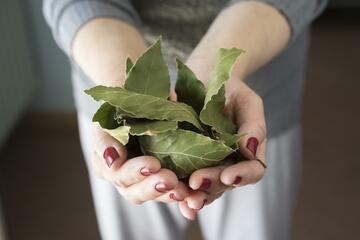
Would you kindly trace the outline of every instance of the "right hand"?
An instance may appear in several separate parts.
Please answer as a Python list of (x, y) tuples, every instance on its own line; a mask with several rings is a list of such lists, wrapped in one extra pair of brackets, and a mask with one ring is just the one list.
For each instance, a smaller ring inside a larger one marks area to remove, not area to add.
[(165, 202), (181, 201), (185, 199), (189, 194), (187, 186), (179, 180), (173, 171), (161, 167), (159, 160), (151, 156), (141, 156), (130, 159), (127, 159), (127, 151), (125, 147), (107, 133), (101, 129), (97, 123), (93, 123), (93, 148), (92, 163), (95, 174), (99, 177), (111, 183), (124, 198), (135, 204), (140, 204), (150, 200)]

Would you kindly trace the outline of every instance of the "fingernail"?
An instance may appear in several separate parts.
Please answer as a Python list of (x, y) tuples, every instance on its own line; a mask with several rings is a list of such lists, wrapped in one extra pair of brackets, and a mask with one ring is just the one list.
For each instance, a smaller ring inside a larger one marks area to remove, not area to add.
[(177, 201), (181, 201), (179, 198), (178, 199), (174, 193), (170, 193), (169, 196), (170, 199)]
[(109, 168), (111, 167), (115, 160), (119, 158), (119, 154), (118, 153), (114, 147), (109, 147), (105, 149), (103, 156)]
[(200, 190), (205, 190), (209, 188), (210, 188), (211, 184), (211, 180), (206, 178), (205, 177), (202, 181), (202, 182), (199, 188), (197, 189)]
[(256, 155), (258, 145), (258, 141), (257, 138), (253, 137), (252, 137), (248, 139), (247, 145), (246, 147), (252, 152), (255, 157)]
[(140, 171), (141, 175), (146, 176), (148, 176), (152, 174), (150, 170), (148, 168), (144, 167), (143, 169), (142, 167)]
[(238, 176), (237, 176), (234, 181), (233, 184), (236, 184), (234, 185), (238, 184), (242, 181), (242, 177)]
[(155, 186), (156, 191), (161, 192), (161, 193), (166, 192), (172, 189), (169, 187), (164, 183), (157, 183)]
[(197, 208), (198, 211), (202, 209), (205, 205), (207, 201), (207, 199), (204, 199), (203, 204), (198, 210)]

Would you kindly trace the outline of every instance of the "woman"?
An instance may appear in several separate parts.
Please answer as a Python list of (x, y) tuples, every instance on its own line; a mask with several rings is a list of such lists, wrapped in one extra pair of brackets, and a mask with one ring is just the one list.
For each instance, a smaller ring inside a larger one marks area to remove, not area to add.
[[(182, 239), (187, 222), (185, 218), (194, 219), (197, 214), (204, 239), (288, 239), (292, 210), (297, 189), (298, 167), (300, 156), (300, 127), (299, 120), (309, 24), (325, 8), (326, 0), (308, 0), (298, 1), (284, 0), (240, 1), (201, 0), (195, 1), (138, 0), (79, 1), (71, 0), (62, 1), (44, 0), (44, 13), (58, 44), (70, 58), (72, 63), (74, 92), (77, 105), (82, 146), (89, 170), (92, 190), (102, 239)], [(226, 86), (227, 105), (226, 112), (237, 124), (240, 132), (249, 133), (239, 143), (242, 154), (249, 160), (225, 167), (215, 167), (198, 170), (191, 175), (188, 186), (178, 180), (173, 172), (161, 168), (157, 159), (149, 156), (136, 157), (127, 162), (127, 151), (122, 145), (91, 123), (91, 117), (98, 106), (82, 91), (96, 84), (119, 87), (123, 82), (126, 56), (136, 60), (146, 49), (146, 42), (161, 34), (165, 37), (165, 53), (169, 59), (175, 54), (187, 59), (186, 63), (206, 85), (217, 49), (235, 47), (245, 49), (247, 53), (240, 57)], [(266, 159), (269, 164), (264, 179), (258, 183), (265, 173)]]

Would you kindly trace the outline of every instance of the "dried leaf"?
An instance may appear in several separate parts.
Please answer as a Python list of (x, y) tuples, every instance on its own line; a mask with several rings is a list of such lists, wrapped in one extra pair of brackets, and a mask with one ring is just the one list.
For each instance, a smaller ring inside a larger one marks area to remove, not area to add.
[(122, 110), (123, 111), (131, 114), (137, 118), (144, 118), (152, 120), (186, 121), (192, 124), (200, 130), (203, 131), (202, 127), (199, 121), (196, 112), (189, 106), (183, 103), (175, 102), (153, 96), (141, 94), (129, 91), (119, 87), (113, 87), (97, 86), (84, 91), (98, 101), (102, 100)]
[(176, 130), (178, 126), (176, 121), (162, 121), (152, 120), (140, 119), (131, 123), (127, 122), (126, 125), (130, 127), (130, 134), (133, 135), (140, 136), (145, 135), (154, 136), (164, 132)]
[(204, 103), (204, 106), (200, 114), (200, 120), (205, 124), (212, 126), (217, 132), (226, 133), (234, 133), (237, 127), (224, 115), (223, 110), (225, 102), (225, 92), (224, 85), (225, 81), (230, 78), (231, 71), (234, 64), (238, 56), (245, 51), (235, 48), (229, 49), (220, 49), (218, 53), (214, 68), (212, 72)]
[(127, 144), (129, 140), (129, 136), (130, 128), (129, 126), (120, 126), (114, 129), (104, 129), (105, 131), (117, 140), (122, 144), (125, 145)]
[(124, 88), (131, 91), (139, 93), (153, 96), (166, 99), (169, 97), (170, 87), (170, 79), (167, 66), (163, 58), (161, 50), (161, 38), (159, 38), (136, 62), (127, 75), (126, 82), (125, 80)]
[(131, 59), (129, 58), (131, 57), (127, 57), (126, 62), (126, 77), (128, 75), (131, 69), (134, 65)]
[(223, 143), (212, 139), (203, 135), (190, 131), (179, 129), (175, 131), (170, 131), (154, 136), (143, 136), (139, 138), (142, 149), (145, 153), (153, 156), (157, 158), (161, 161), (163, 167), (171, 169), (175, 171), (180, 179), (186, 177), (194, 171), (201, 168), (219, 165), (224, 158), (235, 151)]
[(218, 133), (215, 133), (217, 139), (223, 142), (224, 142), (224, 144), (234, 149), (237, 149), (238, 147), (238, 143), (242, 137), (246, 136), (247, 134), (248, 133), (238, 134)]
[(92, 121), (94, 122), (98, 122), (101, 127), (104, 128), (109, 129), (113, 129), (117, 127), (118, 126), (117, 122), (114, 117), (114, 116), (116, 112), (116, 108), (109, 104), (105, 102), (106, 103), (103, 103), (94, 115)]
[(187, 66), (178, 59), (176, 59), (177, 67), (177, 80), (176, 84), (175, 89), (177, 96), (177, 101), (185, 103), (190, 106), (199, 114), (203, 107), (204, 103), (205, 95), (206, 95), (205, 88), (203, 84)]

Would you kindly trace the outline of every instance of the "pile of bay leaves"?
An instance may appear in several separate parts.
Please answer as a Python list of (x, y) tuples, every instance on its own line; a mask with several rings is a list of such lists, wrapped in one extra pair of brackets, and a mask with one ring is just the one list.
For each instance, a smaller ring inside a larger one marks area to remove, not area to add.
[(126, 62), (126, 80), (123, 87), (106, 87), (100, 85), (84, 91), (98, 101), (105, 101), (92, 118), (94, 122), (98, 122), (103, 129), (121, 143), (125, 145), (129, 142), (129, 138), (136, 138), (144, 155), (152, 155), (160, 160), (162, 167), (173, 170), (179, 178), (185, 178), (197, 169), (224, 164), (224, 159), (230, 155), (240, 160), (241, 156), (237, 152), (238, 146), (237, 144), (242, 135), (236, 133), (237, 128), (223, 113), (225, 101), (225, 94), (224, 83), (229, 78), (233, 66), (238, 56), (245, 51), (236, 48), (226, 49), (219, 49), (207, 90), (188, 67), (177, 58), (177, 80), (175, 89), (177, 96), (177, 102), (169, 100), (170, 84), (168, 69), (163, 57), (161, 47), (161, 37), (134, 63), (128, 58)]

